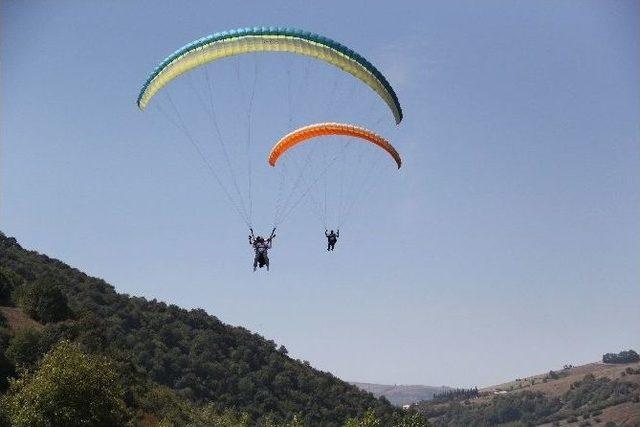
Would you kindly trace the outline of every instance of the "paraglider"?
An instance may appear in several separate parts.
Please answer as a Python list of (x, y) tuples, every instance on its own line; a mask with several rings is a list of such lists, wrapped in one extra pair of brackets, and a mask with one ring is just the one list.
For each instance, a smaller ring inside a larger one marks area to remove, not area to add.
[[(321, 141), (320, 137), (346, 137), (370, 143), (383, 149), (395, 162), (398, 168), (403, 164), (400, 156), (396, 149), (384, 138), (365, 128), (349, 124), (337, 123), (317, 123), (294, 130), (282, 138), (273, 146), (268, 158), (268, 163), (274, 168), (280, 157), (296, 146), (312, 140)], [(339, 227), (337, 233), (332, 230), (329, 232), (325, 227), (325, 235), (327, 239), (327, 251), (333, 251), (339, 237)], [(325, 212), (326, 210), (326, 200), (325, 202)]]
[(325, 237), (326, 235), (328, 241), (327, 246), (327, 251), (333, 251), (338, 238), (339, 238), (340, 233), (338, 228), (337, 233), (332, 230), (331, 230), (330, 234), (325, 228)]
[(253, 271), (255, 272), (258, 266), (262, 269), (265, 265), (268, 272), (270, 267), (268, 255), (268, 250), (272, 248), (272, 241), (276, 236), (274, 227), (269, 238), (265, 239), (260, 236), (254, 237), (253, 229), (250, 228), (249, 243), (254, 249), (255, 255), (253, 265)]

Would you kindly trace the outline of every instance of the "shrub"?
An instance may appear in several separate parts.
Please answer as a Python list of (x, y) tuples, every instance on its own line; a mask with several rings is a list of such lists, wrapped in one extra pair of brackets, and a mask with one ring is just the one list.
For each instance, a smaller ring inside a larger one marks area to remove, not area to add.
[(607, 353), (603, 355), (602, 360), (605, 363), (610, 363), (614, 364), (619, 363), (631, 363), (640, 361), (640, 355), (633, 350), (628, 350), (626, 351), (622, 351), (616, 354), (614, 353)]
[(11, 293), (13, 289), (13, 285), (8, 276), (0, 269), (0, 305), (9, 305), (11, 300)]
[(39, 344), (40, 340), (40, 333), (33, 329), (24, 329), (24, 330), (17, 332), (10, 340), (5, 353), (6, 357), (17, 367), (22, 368), (28, 368), (34, 365), (41, 355)]
[[(8, 383), (8, 379), (15, 373), (13, 364), (7, 359), (3, 351), (1, 346), (0, 348), (0, 392), (4, 392), (7, 387)], [(0, 426), (4, 425), (0, 420)]]
[(468, 399), (477, 397), (479, 394), (477, 387), (467, 389), (457, 389), (447, 390), (441, 393), (434, 393), (432, 400), (434, 402), (443, 402), (462, 399)]
[(118, 381), (118, 374), (104, 357), (86, 355), (76, 346), (64, 340), (47, 354), (36, 371), (32, 374), (24, 372), (20, 378), (11, 382), (6, 398), (6, 408), (11, 424), (17, 427), (41, 425), (62, 425), (71, 427), (85, 425), (122, 425), (130, 419), (130, 415), (122, 399), (124, 393)]
[(374, 410), (368, 410), (362, 417), (352, 418), (348, 419), (345, 423), (344, 427), (382, 427), (382, 422), (375, 414)]
[(20, 292), (18, 303), (25, 313), (34, 319), (46, 323), (55, 322), (67, 319), (71, 316), (71, 310), (69, 309), (66, 296), (62, 293), (56, 281), (49, 277), (45, 277), (25, 286)]

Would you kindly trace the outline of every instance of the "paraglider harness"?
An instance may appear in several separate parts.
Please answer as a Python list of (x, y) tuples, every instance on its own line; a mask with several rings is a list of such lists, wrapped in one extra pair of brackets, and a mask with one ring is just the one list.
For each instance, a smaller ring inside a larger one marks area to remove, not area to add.
[(267, 253), (271, 246), (272, 241), (276, 236), (275, 232), (276, 228), (274, 227), (269, 237), (265, 240), (258, 236), (258, 238), (254, 237), (254, 233), (252, 228), (250, 228), (249, 243), (253, 246), (255, 251), (254, 266), (254, 272), (257, 265), (261, 268), (265, 266), (269, 269), (269, 259)]
[(328, 233), (328, 230), (325, 230), (325, 235), (328, 239), (328, 243), (327, 250), (333, 250), (339, 236), (339, 230), (338, 228), (337, 233), (337, 234), (332, 231), (331, 233)]

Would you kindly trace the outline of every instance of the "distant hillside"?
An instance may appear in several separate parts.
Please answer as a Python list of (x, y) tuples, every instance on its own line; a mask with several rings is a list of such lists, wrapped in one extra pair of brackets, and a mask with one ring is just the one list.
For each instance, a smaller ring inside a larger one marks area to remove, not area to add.
[[(210, 425), (203, 420), (214, 412), (232, 411), (248, 416), (243, 425), (291, 422), (326, 426), (341, 425), (350, 417), (362, 416), (370, 408), (386, 425), (403, 414), (385, 400), (364, 392), (326, 372), (314, 369), (306, 362), (290, 358), (285, 347), (243, 328), (227, 325), (200, 309), (186, 310), (170, 304), (116, 293), (111, 285), (45, 255), (23, 249), (16, 240), (0, 233), (0, 305), (20, 305), (0, 308), (0, 375), (18, 375), (19, 370), (13, 364), (35, 368), (44, 355), (61, 340), (69, 340), (87, 354), (105, 355), (117, 369), (123, 401), (132, 416), (145, 425), (155, 425), (164, 418), (164, 425)], [(0, 398), (6, 383), (0, 377)], [(236, 421), (226, 421), (228, 425), (236, 425)], [(56, 363), (55, 356), (49, 363)]]
[(478, 390), (474, 389), (449, 391), (431, 401), (411, 406), (428, 417), (435, 426), (477, 426), (506, 424), (511, 425), (577, 426), (604, 425), (608, 427), (619, 426), (640, 426), (640, 362), (615, 364), (593, 363), (581, 366), (568, 366), (542, 374), (523, 378)]
[(416, 403), (422, 401), (432, 400), (434, 393), (440, 393), (450, 388), (443, 386), (404, 385), (389, 385), (354, 382), (350, 383), (363, 390), (371, 393), (376, 397), (384, 396), (393, 404), (399, 406)]

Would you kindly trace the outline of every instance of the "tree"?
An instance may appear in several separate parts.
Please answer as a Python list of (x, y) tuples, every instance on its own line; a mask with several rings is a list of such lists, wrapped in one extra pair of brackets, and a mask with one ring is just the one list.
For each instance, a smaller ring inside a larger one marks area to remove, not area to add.
[(0, 305), (9, 305), (11, 298), (11, 292), (13, 288), (13, 285), (7, 274), (0, 270)]
[(344, 427), (382, 427), (382, 421), (376, 415), (374, 411), (370, 409), (366, 411), (366, 413), (361, 417), (356, 417), (348, 419), (345, 423)]
[(428, 427), (429, 424), (424, 416), (418, 413), (409, 413), (404, 415), (399, 422), (394, 424), (394, 427)]
[(24, 330), (17, 332), (10, 340), (5, 353), (6, 357), (18, 368), (28, 368), (34, 365), (41, 355), (40, 348), (40, 333), (33, 329), (24, 329)]
[(626, 351), (622, 351), (616, 354), (614, 353), (607, 353), (603, 355), (602, 359), (604, 363), (613, 363), (611, 364), (620, 363), (632, 363), (640, 361), (640, 355), (633, 350), (628, 350)]
[(69, 309), (66, 296), (62, 293), (56, 281), (52, 278), (47, 276), (25, 286), (21, 291), (18, 300), (18, 305), (33, 319), (47, 323), (60, 321), (67, 319), (71, 316), (71, 310)]
[(122, 425), (130, 419), (130, 414), (123, 401), (124, 391), (118, 382), (118, 374), (111, 364), (104, 357), (84, 354), (77, 345), (63, 341), (44, 357), (36, 371), (31, 374), (26, 371), (16, 380), (12, 380), (5, 399), (6, 411), (11, 424), (16, 427), (62, 425), (70, 427), (92, 425)]
[[(6, 357), (0, 347), (0, 393), (4, 391), (8, 384), (8, 380), (14, 373), (14, 367), (11, 363)], [(2, 422), (0, 420), (0, 426), (2, 426)]]

